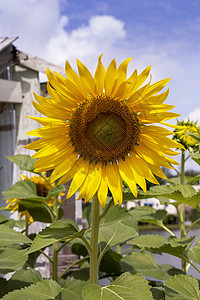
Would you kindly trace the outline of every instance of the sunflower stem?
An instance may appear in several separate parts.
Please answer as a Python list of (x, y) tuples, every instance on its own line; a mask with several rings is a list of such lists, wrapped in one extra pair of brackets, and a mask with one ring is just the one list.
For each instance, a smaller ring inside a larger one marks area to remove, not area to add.
[[(53, 246), (53, 255), (52, 270), (53, 280), (57, 281), (58, 277), (57, 275), (58, 263), (58, 243), (54, 243)], [(53, 209), (54, 214), (53, 223), (57, 222), (58, 220), (58, 196), (56, 196), (58, 195), (54, 196), (54, 200)]]
[[(185, 207), (184, 203), (181, 203), (180, 216), (180, 231), (181, 239), (185, 238), (186, 234), (185, 227)], [(185, 159), (185, 151), (183, 150), (181, 150), (181, 166), (180, 183), (183, 184), (184, 184), (184, 175)], [(182, 271), (186, 273), (186, 261), (184, 260), (182, 260)]]
[(90, 283), (93, 284), (98, 284), (98, 243), (99, 225), (100, 221), (99, 214), (100, 210), (98, 198), (97, 194), (93, 197), (92, 214), (91, 232), (91, 236), (90, 247), (91, 245), (90, 254)]

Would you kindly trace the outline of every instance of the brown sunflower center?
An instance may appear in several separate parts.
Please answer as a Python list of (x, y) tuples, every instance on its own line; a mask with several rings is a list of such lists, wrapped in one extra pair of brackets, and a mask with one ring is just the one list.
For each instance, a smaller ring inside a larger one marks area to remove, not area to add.
[(124, 157), (134, 146), (137, 142), (140, 130), (140, 126), (136, 116), (127, 106), (125, 102), (121, 102), (111, 97), (102, 96), (89, 99), (82, 103), (74, 113), (70, 123), (70, 134), (72, 143), (79, 154), (90, 160), (105, 162), (112, 161)]

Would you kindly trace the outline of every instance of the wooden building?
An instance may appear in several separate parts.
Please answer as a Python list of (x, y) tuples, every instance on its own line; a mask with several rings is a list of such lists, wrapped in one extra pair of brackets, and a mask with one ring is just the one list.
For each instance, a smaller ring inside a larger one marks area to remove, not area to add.
[[(40, 94), (39, 72), (46, 73), (47, 66), (51, 70), (63, 74), (63, 68), (52, 64), (49, 62), (18, 50), (13, 44), (18, 37), (9, 38), (4, 36), (0, 40), (0, 206), (5, 206), (5, 201), (2, 196), (1, 192), (9, 189), (12, 184), (16, 182), (20, 174), (18, 168), (13, 165), (5, 156), (10, 156), (16, 154), (31, 154), (31, 152), (23, 148), (26, 144), (30, 143), (33, 139), (26, 135), (27, 132), (37, 127), (37, 123), (25, 116), (41, 116), (34, 108), (32, 104), (33, 92)], [(64, 218), (69, 217), (80, 222), (81, 216), (81, 205), (80, 201), (75, 201), (74, 196), (72, 198), (65, 202), (64, 213)], [(64, 257), (68, 253), (68, 249), (63, 253)]]

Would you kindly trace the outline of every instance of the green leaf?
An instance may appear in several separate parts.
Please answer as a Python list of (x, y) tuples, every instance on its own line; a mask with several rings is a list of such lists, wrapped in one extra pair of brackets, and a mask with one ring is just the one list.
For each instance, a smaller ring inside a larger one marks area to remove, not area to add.
[(18, 269), (24, 265), (28, 257), (26, 251), (28, 250), (24, 249), (20, 250), (16, 248), (3, 248), (5, 249), (0, 249), (0, 273), (8, 273), (14, 271)]
[(195, 176), (190, 178), (189, 181), (189, 182), (191, 185), (195, 183), (195, 182), (200, 180), (200, 174)]
[(56, 186), (51, 189), (45, 199), (47, 200), (53, 196), (65, 191), (65, 186), (63, 185), (58, 185), (60, 186)]
[(188, 256), (190, 260), (191, 260), (197, 263), (198, 264), (200, 264), (200, 240), (199, 238), (195, 246), (189, 249), (187, 253)]
[(122, 256), (111, 249), (109, 249), (104, 255), (101, 261), (99, 269), (102, 272), (109, 273), (109, 274), (113, 273), (116, 274), (120, 274), (121, 270), (120, 261), (122, 257)]
[(60, 285), (56, 282), (52, 280), (44, 280), (41, 282), (39, 282), (26, 288), (20, 290), (16, 290), (5, 295), (2, 299), (3, 300), (11, 300), (16, 299), (25, 300), (29, 299), (34, 300), (44, 300), (57, 299), (58, 295), (61, 293), (61, 289)]
[(9, 220), (4, 216), (4, 215), (0, 214), (0, 224), (1, 224), (5, 222)]
[(6, 156), (7, 160), (8, 159), (12, 162), (18, 165), (21, 170), (30, 171), (28, 172), (33, 172), (34, 168), (33, 164), (35, 163), (37, 159), (35, 158), (30, 157), (29, 155), (19, 154), (18, 155), (10, 156)]
[(117, 221), (125, 219), (131, 218), (131, 214), (130, 216), (129, 211), (127, 211), (125, 207), (118, 206), (112, 205), (109, 210), (105, 216), (101, 221), (101, 224), (108, 223), (113, 221)]
[(138, 275), (132, 275), (129, 273), (124, 273), (119, 277), (111, 284), (107, 286), (103, 287), (101, 287), (97, 285), (89, 285), (84, 288), (82, 294), (83, 300), (115, 300), (119, 299), (140, 300), (138, 299), (147, 300), (153, 300), (152, 294), (151, 294), (147, 279), (146, 281), (142, 276)]
[(199, 165), (200, 165), (200, 153), (191, 153), (191, 156), (194, 161)]
[[(122, 258), (121, 263), (122, 267), (123, 267), (122, 271), (127, 271), (127, 267), (128, 269), (129, 267), (129, 271), (135, 271), (141, 275), (150, 277), (162, 280), (166, 280), (169, 276), (169, 275), (162, 267), (158, 265), (155, 258), (153, 254), (149, 252), (139, 252), (133, 251), (127, 255)], [(131, 267), (133, 268), (131, 270), (130, 267)]]
[(162, 287), (153, 287), (150, 289), (153, 295), (153, 299), (156, 300), (165, 300), (165, 295), (164, 291)]
[(197, 279), (191, 276), (185, 275), (175, 275), (167, 280), (165, 284), (166, 300), (174, 299), (179, 300), (199, 300), (200, 298), (200, 292), (199, 288), (198, 281)]
[(70, 238), (74, 238), (78, 236), (83, 234), (84, 230), (80, 232), (79, 233), (79, 229), (77, 225), (73, 220), (69, 219), (63, 219), (46, 228), (37, 234), (36, 238), (34, 239), (32, 244), (28, 252), (27, 253), (29, 254), (45, 247), (54, 244), (52, 243), (63, 241)]
[(22, 243), (28, 244), (32, 242), (28, 237), (22, 234), (21, 233), (14, 230), (5, 225), (0, 225), (0, 246), (5, 246)]
[(9, 282), (5, 279), (0, 277), (0, 298), (2, 298), (8, 291), (8, 287), (7, 289), (8, 283)]
[(120, 243), (122, 243), (138, 235), (137, 228), (137, 221), (134, 219), (128, 219), (126, 220), (120, 220), (116, 222), (114, 222), (106, 223), (100, 226), (99, 233), (99, 242), (106, 242), (107, 246), (112, 247)]
[[(134, 248), (158, 252), (163, 253), (161, 252), (166, 253), (183, 259), (187, 258), (186, 253), (186, 252), (194, 241), (195, 237), (191, 237), (182, 239), (178, 239), (177, 237), (169, 237), (167, 243), (164, 236), (159, 236), (149, 235), (145, 235), (140, 237), (135, 238), (132, 240), (128, 241), (128, 244), (132, 244)], [(159, 245), (160, 242), (160, 247)]]
[(162, 222), (166, 216), (167, 214), (168, 213), (164, 210), (158, 210), (151, 208), (153, 207), (149, 207), (145, 206), (147, 207), (137, 207), (133, 208), (129, 211), (130, 215), (137, 219), (137, 220), (141, 222), (145, 222), (157, 225), (162, 227), (163, 223)]
[(79, 239), (78, 240), (80, 241), (73, 243), (72, 244), (71, 249), (72, 253), (78, 255), (78, 256), (82, 256), (84, 257), (88, 255), (88, 251), (84, 243), (84, 242)]
[(173, 188), (174, 191), (179, 191), (182, 195), (182, 196), (186, 198), (195, 196), (197, 193), (195, 189), (190, 185), (182, 184), (176, 184), (178, 185), (174, 185)]
[(10, 187), (9, 191), (6, 191), (2, 192), (3, 196), (7, 199), (21, 199), (32, 200), (41, 202), (45, 202), (45, 200), (44, 198), (37, 195), (37, 190), (36, 185), (33, 181), (29, 180), (22, 180), (17, 182), (12, 186)]
[(165, 245), (166, 244), (168, 244), (168, 241), (166, 237), (159, 235), (154, 235), (148, 234), (146, 235), (141, 235), (137, 237), (132, 240), (128, 241), (128, 244), (131, 244), (138, 247), (139, 248), (145, 249), (148, 248), (154, 249), (155, 248), (159, 248)]
[(82, 299), (82, 291), (85, 286), (88, 285), (89, 281), (87, 281), (71, 279), (71, 280), (66, 283), (62, 288), (62, 300), (78, 300)]
[(42, 281), (42, 277), (40, 273), (37, 271), (33, 269), (19, 269), (14, 273), (8, 283), (8, 292), (26, 287), (32, 284)]

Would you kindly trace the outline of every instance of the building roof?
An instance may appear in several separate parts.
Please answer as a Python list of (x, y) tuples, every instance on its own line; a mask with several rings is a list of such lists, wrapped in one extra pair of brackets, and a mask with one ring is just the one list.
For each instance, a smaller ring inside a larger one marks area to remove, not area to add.
[[(19, 63), (19, 64), (36, 71), (39, 72), (46, 73), (46, 69), (48, 68), (52, 71), (56, 71), (60, 74), (64, 75), (64, 73), (63, 68), (60, 67), (36, 56), (26, 53), (17, 49), (12, 44), (14, 41), (18, 39), (18, 37), (8, 38), (10, 37), (0, 37), (0, 68), (2, 72), (6, 67), (10, 65), (12, 59), (14, 63)], [(10, 45), (11, 47), (12, 45), (15, 50), (15, 56), (10, 49)]]
[(17, 39), (19, 38), (17, 37), (10, 38), (6, 37), (0, 37), (0, 52), (4, 49), (6, 48), (11, 44)]

